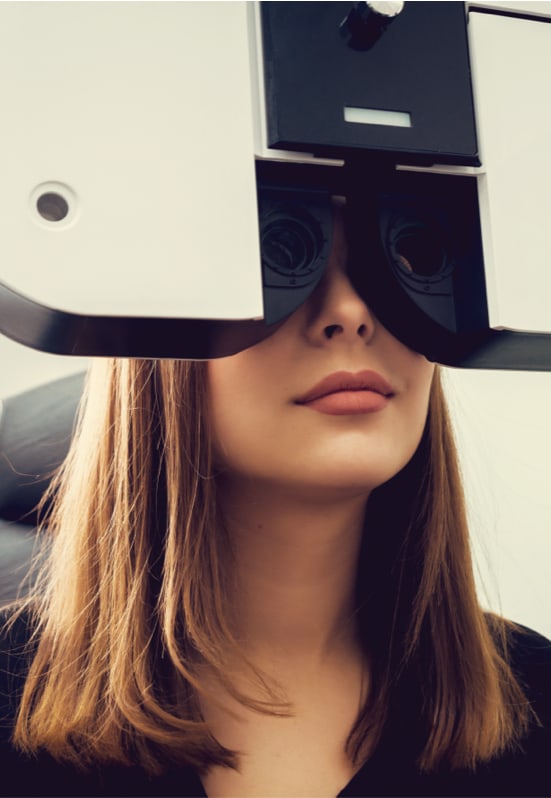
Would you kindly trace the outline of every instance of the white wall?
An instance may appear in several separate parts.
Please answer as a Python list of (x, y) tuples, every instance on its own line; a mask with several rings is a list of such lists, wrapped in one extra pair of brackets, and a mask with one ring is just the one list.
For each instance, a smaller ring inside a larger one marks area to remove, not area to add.
[(446, 374), (447, 392), (452, 410), (463, 468), (481, 599), (484, 604), (551, 637), (551, 373), (503, 372), (447, 369)]
[[(456, 429), (465, 481), (481, 599), (484, 604), (551, 637), (551, 374), (520, 372), (499, 372), (446, 369), (446, 385)], [(16, 344), (0, 335), (0, 399), (41, 383), (85, 368), (88, 361), (39, 353)]]

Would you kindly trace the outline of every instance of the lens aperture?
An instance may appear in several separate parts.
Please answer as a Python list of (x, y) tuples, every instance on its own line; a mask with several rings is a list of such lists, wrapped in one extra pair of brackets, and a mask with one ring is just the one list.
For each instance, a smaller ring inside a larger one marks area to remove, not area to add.
[(262, 248), (263, 256), (270, 268), (281, 274), (289, 274), (307, 270), (316, 256), (316, 242), (309, 229), (301, 224), (294, 218), (279, 218), (268, 224), (263, 231), (262, 240)]
[(409, 273), (422, 277), (435, 277), (446, 267), (446, 251), (439, 231), (434, 227), (428, 227), (420, 225), (406, 227), (399, 232), (394, 243), (394, 248), (399, 262)]
[(316, 262), (324, 242), (323, 235), (319, 222), (303, 208), (288, 206), (274, 209), (262, 218), (261, 231), (261, 247), (264, 266), (283, 276), (298, 276), (310, 273), (316, 266)]
[(450, 247), (444, 228), (435, 220), (402, 216), (394, 218), (387, 229), (386, 246), (389, 257), (397, 276), (426, 285), (436, 283), (447, 277), (453, 269)]

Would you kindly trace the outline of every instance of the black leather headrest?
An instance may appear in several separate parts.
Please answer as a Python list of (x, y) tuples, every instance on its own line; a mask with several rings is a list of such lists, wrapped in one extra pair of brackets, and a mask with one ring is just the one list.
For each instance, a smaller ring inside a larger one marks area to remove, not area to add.
[(71, 439), (77, 407), (83, 390), (84, 374), (79, 373), (37, 387), (4, 400), (0, 403), (0, 518), (19, 521), (29, 524), (35, 523), (35, 509), (56, 468), (64, 461)]

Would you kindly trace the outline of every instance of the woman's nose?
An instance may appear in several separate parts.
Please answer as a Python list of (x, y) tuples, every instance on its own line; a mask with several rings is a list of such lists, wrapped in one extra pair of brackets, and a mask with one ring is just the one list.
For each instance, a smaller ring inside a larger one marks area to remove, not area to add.
[(309, 316), (309, 335), (317, 344), (331, 340), (339, 340), (343, 342), (369, 342), (373, 336), (377, 323), (376, 319), (362, 297), (356, 291), (344, 269), (330, 266), (320, 285), (311, 298), (311, 304)]

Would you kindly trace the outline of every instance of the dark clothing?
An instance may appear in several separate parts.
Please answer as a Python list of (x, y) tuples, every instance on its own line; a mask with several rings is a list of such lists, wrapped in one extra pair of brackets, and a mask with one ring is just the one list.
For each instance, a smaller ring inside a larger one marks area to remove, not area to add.
[[(551, 796), (551, 642), (527, 629), (514, 635), (512, 653), (513, 665), (542, 723), (541, 727), (533, 724), (522, 751), (506, 755), (478, 768), (474, 773), (457, 772), (421, 775), (407, 752), (412, 748), (404, 743), (403, 734), (398, 729), (383, 740), (376, 753), (341, 792), (339, 796), (524, 796)], [(103, 767), (96, 773), (84, 775), (43, 755), (30, 759), (16, 752), (9, 742), (18, 699), (23, 685), (28, 663), (22, 651), (29, 635), (24, 619), (19, 619), (11, 632), (0, 636), (0, 795), (55, 796), (195, 796), (206, 796), (199, 778), (192, 768), (182, 768), (150, 780), (140, 768)]]

